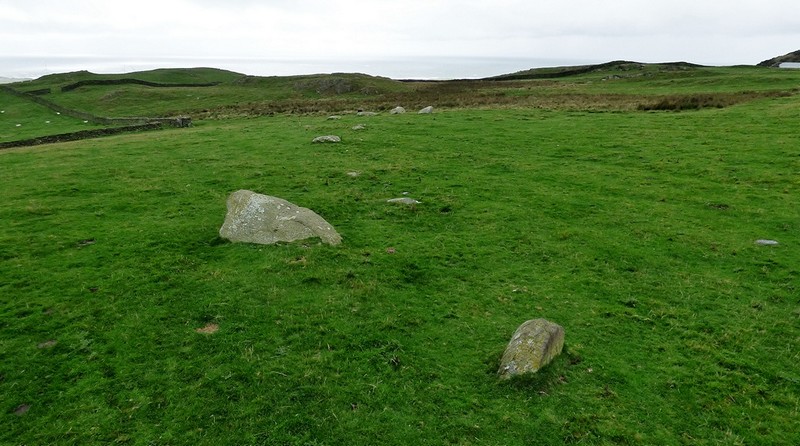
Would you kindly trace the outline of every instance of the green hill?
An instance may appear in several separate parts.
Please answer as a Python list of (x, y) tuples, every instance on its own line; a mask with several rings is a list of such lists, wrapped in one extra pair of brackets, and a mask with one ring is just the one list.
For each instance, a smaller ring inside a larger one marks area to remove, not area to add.
[(798, 87), (797, 73), (758, 67), (707, 67), (684, 63), (647, 64), (625, 61), (615, 61), (604, 64), (573, 67), (558, 67), (534, 69), (477, 80), (429, 81), (402, 81), (356, 73), (342, 73), (288, 76), (250, 76), (213, 68), (166, 69), (109, 75), (92, 73), (84, 71), (44, 76), (33, 81), (11, 84), (16, 89), (33, 94), (60, 106), (101, 117), (163, 117), (187, 115), (196, 120), (289, 113), (298, 114), (331, 114), (359, 110), (386, 111), (400, 104), (412, 111), (430, 105), (440, 108), (513, 107), (534, 107), (564, 110), (679, 110), (728, 106), (761, 98), (794, 94)]
[(791, 52), (784, 55), (773, 58), (760, 62), (757, 66), (768, 67), (779, 67), (783, 63), (792, 62), (796, 63), (800, 63), (800, 50)]

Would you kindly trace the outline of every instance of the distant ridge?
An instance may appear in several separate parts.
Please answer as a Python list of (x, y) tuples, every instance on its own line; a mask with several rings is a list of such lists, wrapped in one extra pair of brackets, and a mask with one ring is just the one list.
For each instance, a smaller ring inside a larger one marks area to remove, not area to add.
[(605, 63), (589, 65), (557, 67), (537, 68), (485, 78), (484, 80), (514, 80), (537, 79), (552, 79), (584, 74), (596, 71), (618, 69), (624, 71), (636, 69), (640, 69), (648, 65), (656, 65), (668, 68), (679, 69), (694, 68), (698, 68), (703, 66), (686, 62), (671, 62), (655, 64), (650, 64), (631, 61), (618, 60)]
[(798, 51), (791, 52), (784, 55), (772, 58), (761, 62), (756, 65), (763, 67), (779, 67), (783, 63), (800, 63), (800, 50), (796, 50)]
[(12, 78), (4, 77), (0, 76), (0, 84), (6, 84), (28, 81), (32, 79), (22, 78)]

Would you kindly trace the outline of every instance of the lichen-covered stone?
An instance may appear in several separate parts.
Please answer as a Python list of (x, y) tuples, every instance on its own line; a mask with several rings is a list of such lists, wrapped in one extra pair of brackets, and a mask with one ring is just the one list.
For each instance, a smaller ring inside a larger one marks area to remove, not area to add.
[(290, 242), (309, 238), (318, 237), (325, 243), (332, 245), (337, 245), (341, 243), (341, 237), (331, 225), (317, 214), (309, 209), (297, 206), (280, 198), (260, 194), (247, 190), (240, 190), (231, 194), (227, 201), (227, 214), (224, 222), (219, 232), (221, 237), (236, 242), (242, 242), (262, 244), (273, 244), (279, 242)]
[(337, 143), (341, 142), (341, 138), (339, 136), (335, 135), (325, 135), (314, 138), (312, 141), (314, 143)]
[(502, 357), (498, 373), (501, 379), (507, 379), (511, 377), (528, 373), (534, 373), (549, 363), (562, 352), (565, 330), (559, 325), (544, 319), (534, 319), (525, 322), (515, 331)]

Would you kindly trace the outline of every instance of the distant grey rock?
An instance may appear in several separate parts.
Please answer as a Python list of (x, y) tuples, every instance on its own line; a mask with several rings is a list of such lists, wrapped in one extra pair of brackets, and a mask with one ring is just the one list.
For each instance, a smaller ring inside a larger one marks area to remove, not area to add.
[(390, 114), (402, 114), (406, 113), (406, 111), (403, 107), (399, 106), (396, 107), (390, 111)]
[(280, 198), (260, 194), (247, 190), (240, 190), (231, 194), (227, 200), (227, 214), (219, 233), (221, 237), (236, 242), (263, 244), (273, 244), (279, 242), (290, 242), (309, 238), (318, 237), (325, 243), (332, 245), (337, 245), (341, 243), (341, 237), (331, 225), (317, 214), (309, 209), (297, 206)]
[(395, 198), (387, 200), (388, 203), (396, 203), (409, 205), (420, 204), (421, 202), (409, 197), (403, 197), (401, 198)]
[(357, 131), (366, 129), (366, 126), (362, 124), (359, 124), (352, 127), (352, 130)]
[(774, 246), (779, 245), (779, 241), (764, 239), (760, 239), (755, 241), (755, 243), (759, 245), (770, 246)]
[(341, 138), (339, 136), (333, 135), (323, 135), (325, 136), (320, 136), (313, 139), (312, 143), (337, 143), (341, 142)]
[(352, 178), (356, 178), (360, 176), (360, 173), (356, 171), (350, 171), (346, 173), (346, 175)]
[(332, 115), (327, 118), (329, 120), (340, 120), (341, 118), (341, 116), (337, 115)]
[(497, 373), (501, 379), (508, 379), (514, 376), (530, 373), (534, 373), (549, 363), (562, 352), (565, 333), (563, 327), (545, 319), (532, 319), (520, 325), (514, 333), (502, 357), (500, 366)]
[(433, 113), (433, 107), (431, 106), (427, 106), (419, 111), (418, 113), (421, 114), (429, 114)]
[(361, 111), (357, 112), (358, 117), (359, 116), (364, 116), (368, 117), (373, 116), (375, 116), (379, 113), (374, 112)]

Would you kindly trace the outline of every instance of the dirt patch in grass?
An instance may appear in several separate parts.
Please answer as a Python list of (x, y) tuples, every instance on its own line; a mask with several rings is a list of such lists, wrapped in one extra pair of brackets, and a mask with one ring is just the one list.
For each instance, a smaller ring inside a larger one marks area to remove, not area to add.
[(219, 329), (219, 328), (218, 324), (213, 323), (209, 323), (203, 327), (199, 328), (198, 327), (195, 331), (198, 333), (205, 334), (212, 334), (216, 333)]

